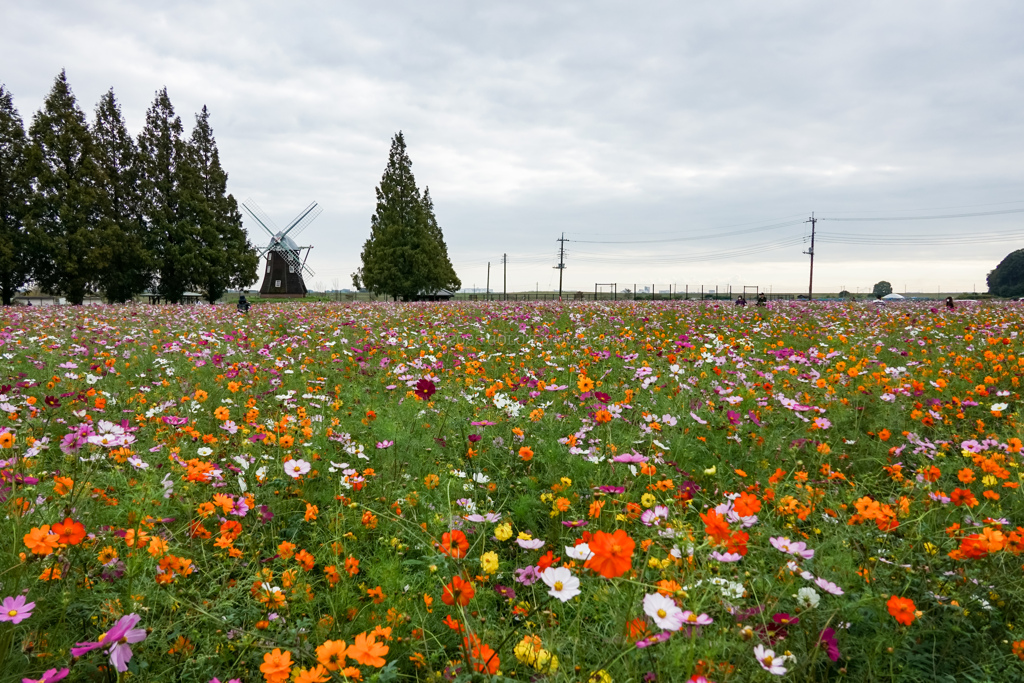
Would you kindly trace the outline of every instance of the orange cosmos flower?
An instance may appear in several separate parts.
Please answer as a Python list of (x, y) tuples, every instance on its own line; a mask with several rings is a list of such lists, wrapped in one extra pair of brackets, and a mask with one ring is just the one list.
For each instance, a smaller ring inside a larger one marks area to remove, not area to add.
[(345, 560), (344, 569), (348, 573), (350, 577), (355, 575), (359, 573), (359, 566), (360, 560), (350, 556)]
[(593, 570), (605, 578), (615, 578), (630, 570), (632, 563), (632, 556), (635, 546), (634, 540), (624, 531), (620, 529), (611, 534), (598, 530), (592, 537), (589, 543), (589, 547), (593, 554), (585, 563), (585, 567)]
[(214, 415), (216, 419), (221, 420), (227, 420), (230, 416), (230, 412), (228, 408), (224, 406), (220, 406), (214, 411)]
[(700, 517), (705, 524), (705, 533), (710, 537), (718, 544), (725, 544), (731, 536), (731, 531), (726, 520), (712, 509), (705, 513), (700, 513)]
[(313, 669), (299, 669), (294, 679), (294, 683), (327, 683), (331, 680), (331, 676), (327, 669), (318, 664)]
[(345, 665), (346, 656), (345, 653), (347, 647), (345, 641), (339, 640), (337, 641), (327, 640), (320, 646), (316, 648), (317, 661), (330, 671), (336, 671)]
[(306, 571), (310, 571), (313, 567), (315, 563), (314, 558), (309, 552), (303, 549), (296, 554), (295, 559)]
[(469, 548), (469, 543), (465, 534), (459, 530), (453, 530), (442, 535), (442, 540), (439, 546), (439, 551), (455, 559), (464, 558)]
[(31, 529), (23, 538), (25, 546), (34, 554), (41, 555), (50, 555), (58, 546), (60, 541), (58, 535), (51, 532), (50, 525), (43, 525), (40, 527)]
[(901, 624), (909, 626), (916, 619), (916, 607), (913, 601), (908, 598), (904, 598), (892, 595), (887, 602), (888, 613)]
[(580, 392), (585, 393), (590, 391), (594, 389), (594, 382), (588, 377), (582, 374), (577, 381), (577, 386)]
[(288, 650), (283, 653), (276, 647), (273, 651), (265, 654), (263, 663), (260, 667), (260, 671), (262, 672), (267, 683), (283, 683), (289, 679), (292, 665), (291, 654)]
[(383, 592), (381, 587), (377, 585), (377, 587), (367, 590), (367, 595), (372, 598), (375, 604), (380, 604), (385, 600), (386, 596)]
[(451, 606), (457, 604), (464, 607), (471, 601), (475, 594), (475, 589), (472, 583), (464, 580), (459, 576), (455, 576), (450, 583), (444, 587), (442, 595), (442, 600), (444, 604)]
[(304, 517), (306, 522), (315, 521), (317, 517), (319, 511), (318, 506), (307, 503)]
[(86, 535), (85, 527), (82, 523), (73, 521), (69, 516), (63, 522), (59, 522), (53, 525), (53, 532), (58, 536), (59, 542), (64, 545), (76, 545), (82, 541)]
[(733, 501), (733, 507), (737, 514), (742, 517), (747, 517), (756, 514), (760, 511), (762, 506), (760, 501), (757, 497), (746, 492), (742, 492), (739, 497)]
[(531, 448), (524, 446), (519, 449), (518, 456), (524, 461), (529, 461), (533, 458), (534, 454)]
[(389, 651), (389, 647), (381, 643), (377, 643), (375, 639), (364, 633), (356, 635), (354, 642), (346, 651), (346, 656), (365, 666), (382, 667), (386, 662), (383, 658)]
[(296, 545), (293, 544), (287, 541), (282, 541), (277, 548), (279, 558), (286, 560), (289, 559), (293, 556)]

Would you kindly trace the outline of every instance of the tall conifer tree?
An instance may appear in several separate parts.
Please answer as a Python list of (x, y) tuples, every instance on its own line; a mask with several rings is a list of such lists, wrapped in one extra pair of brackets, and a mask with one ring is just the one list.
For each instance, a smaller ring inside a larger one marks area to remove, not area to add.
[(168, 303), (181, 303), (190, 286), (197, 281), (201, 265), (198, 233), (194, 222), (188, 214), (183, 195), (183, 176), (187, 173), (186, 146), (182, 138), (183, 127), (180, 119), (175, 113), (166, 88), (157, 92), (155, 100), (147, 111), (146, 122), (138, 141), (141, 163), (141, 180), (142, 200), (149, 250), (154, 254), (157, 265), (156, 292)]
[(411, 168), (412, 163), (407, 153), (403, 134), (399, 132), (393, 139), (388, 163), (376, 192), (377, 200), (376, 210), (371, 219), (371, 235), (364, 245), (361, 272), (357, 271), (362, 284), (369, 290), (408, 300), (423, 294), (435, 292), (458, 281), (448, 259), (440, 229), (432, 218), (432, 203), (425, 204), (416, 185)]
[(209, 121), (209, 113), (205, 105), (196, 117), (196, 123), (187, 146), (187, 179), (184, 184), (186, 204), (198, 231), (201, 268), (196, 286), (212, 304), (230, 287), (245, 287), (257, 279), (258, 255), (249, 242), (242, 225), (241, 215), (234, 197), (227, 193), (227, 174), (220, 165), (219, 154)]
[(456, 291), (461, 288), (461, 283), (450, 261), (442, 230), (438, 224), (435, 215), (429, 187), (425, 187), (422, 200), (423, 209), (427, 223), (428, 232), (437, 244), (442, 256), (436, 261), (432, 277), (434, 281), (430, 288), (434, 291), (445, 289)]
[(34, 117), (30, 128), (29, 169), (33, 179), (33, 187), (28, 224), (34, 243), (33, 277), (45, 291), (65, 296), (71, 304), (81, 304), (86, 294), (96, 288), (100, 274), (106, 266), (101, 234), (94, 229), (99, 217), (98, 188), (100, 173), (94, 157), (93, 141), (85, 116), (74, 97), (63, 69), (58, 76), (40, 111)]
[(28, 282), (30, 275), (29, 243), (24, 222), (27, 213), (31, 189), (27, 167), (27, 142), (23, 122), (15, 106), (10, 92), (0, 85), (0, 294), (4, 306), (10, 305), (13, 297), (22, 286)]
[(142, 217), (139, 156), (137, 146), (128, 131), (112, 88), (101, 99), (96, 108), (95, 119), (92, 129), (96, 159), (103, 181), (99, 187), (100, 217), (97, 229), (102, 235), (103, 248), (108, 252), (107, 266), (101, 274), (99, 284), (109, 302), (122, 303), (145, 291), (152, 281), (153, 259), (146, 246)]

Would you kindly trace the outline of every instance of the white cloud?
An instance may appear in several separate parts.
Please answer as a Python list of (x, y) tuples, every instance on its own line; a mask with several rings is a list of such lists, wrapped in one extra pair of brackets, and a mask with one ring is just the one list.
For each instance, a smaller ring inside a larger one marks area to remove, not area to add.
[[(240, 200), (250, 196), (282, 223), (315, 198), (326, 210), (301, 239), (316, 246), (310, 258), (318, 282), (347, 286), (362, 249), (392, 134), (404, 129), (419, 185), (430, 185), (440, 223), (465, 285), (484, 284), (486, 261), (510, 253), (509, 282), (514, 289), (557, 284), (554, 256), (557, 236), (706, 234), (722, 226), (776, 222), (779, 216), (842, 215), (1024, 200), (1024, 124), (1021, 120), (1024, 51), (1018, 33), (1024, 6), (1007, 0), (977, 5), (919, 1), (900, 3), (725, 2), (671, 3), (385, 3), (165, 2), (157, 9), (134, 3), (24, 3), (5, 8), (5, 39), (0, 45), (0, 74), (28, 120), (63, 66), (86, 112), (113, 85), (132, 131), (138, 131), (155, 90), (165, 85), (185, 124), (206, 103), (233, 191)], [(920, 234), (921, 244), (896, 248), (819, 244), (815, 278), (822, 290), (906, 278), (910, 289), (970, 290), (1016, 243), (942, 246), (939, 235), (1012, 230), (1021, 220), (1011, 215), (924, 224), (819, 224), (820, 230)], [(808, 270), (802, 244), (732, 260), (653, 267), (650, 259), (802, 236), (806, 225), (784, 231), (665, 246), (571, 245), (566, 289), (592, 291), (594, 282), (657, 276), (674, 283), (726, 280), (802, 290)], [(604, 262), (584, 262), (581, 251), (607, 255)]]

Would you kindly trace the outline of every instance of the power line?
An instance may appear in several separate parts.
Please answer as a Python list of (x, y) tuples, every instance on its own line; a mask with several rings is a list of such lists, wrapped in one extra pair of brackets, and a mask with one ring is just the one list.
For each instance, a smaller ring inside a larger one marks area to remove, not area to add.
[(573, 239), (568, 241), (579, 243), (606, 244), (632, 244), (659, 243), (720, 238), (782, 228), (802, 224), (804, 220), (796, 220), (775, 224), (722, 233), (718, 232), (706, 231), (701, 234), (682, 237), (648, 240), (621, 240), (615, 241), (607, 240), (583, 240)]
[(1024, 213), (1024, 208), (1019, 209), (1011, 209), (995, 211), (954, 214), (915, 216), (865, 217), (825, 217), (817, 219), (823, 221), (845, 221), (849, 222), (856, 221), (900, 221), (925, 220), (972, 217), (1020, 213)]

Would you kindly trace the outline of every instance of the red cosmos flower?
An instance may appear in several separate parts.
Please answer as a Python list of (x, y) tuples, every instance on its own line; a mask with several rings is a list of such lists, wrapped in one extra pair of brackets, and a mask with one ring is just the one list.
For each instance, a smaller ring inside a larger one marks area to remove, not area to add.
[(888, 613), (900, 623), (908, 626), (916, 619), (916, 607), (913, 601), (908, 598), (904, 598), (892, 595), (887, 602)]
[(624, 531), (620, 529), (611, 534), (600, 531), (596, 531), (588, 545), (593, 554), (585, 563), (585, 567), (593, 570), (605, 578), (615, 578), (630, 570), (632, 563), (632, 556), (635, 546), (634, 540)]
[(469, 543), (465, 534), (459, 530), (453, 530), (442, 535), (442, 540), (438, 547), (441, 552), (455, 559), (460, 559), (464, 557), (469, 548)]
[(85, 528), (83, 524), (75, 521), (68, 517), (63, 522), (59, 522), (53, 525), (52, 530), (58, 537), (60, 543), (68, 545), (76, 545), (85, 539), (86, 533)]
[(978, 504), (977, 498), (974, 495), (969, 489), (955, 488), (949, 497), (956, 506), (966, 505), (970, 508), (972, 508)]
[(443, 603), (450, 606), (456, 604), (465, 607), (475, 595), (475, 589), (472, 583), (464, 580), (459, 576), (455, 576), (450, 583), (443, 588), (442, 599)]
[(540, 557), (537, 562), (537, 569), (539, 573), (550, 567), (555, 563), (561, 560), (561, 557), (553, 557), (553, 551), (549, 550), (546, 554)]
[(416, 385), (415, 395), (424, 400), (428, 400), (436, 391), (436, 386), (430, 379), (423, 378), (418, 381)]

